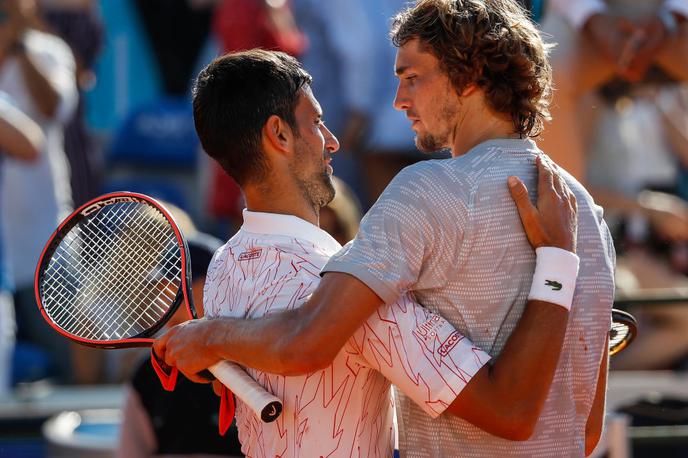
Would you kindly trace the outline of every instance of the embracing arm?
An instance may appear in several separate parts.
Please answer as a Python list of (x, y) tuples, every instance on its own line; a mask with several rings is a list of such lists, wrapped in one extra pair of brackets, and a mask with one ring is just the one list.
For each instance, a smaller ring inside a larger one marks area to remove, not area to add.
[[(197, 379), (194, 374), (222, 359), (228, 359), (260, 370), (288, 375), (305, 373), (327, 366), (350, 337), (383, 302), (369, 287), (355, 277), (342, 273), (327, 273), (311, 299), (301, 308), (253, 320), (218, 318), (207, 320), (193, 320), (176, 327), (155, 343), (155, 350), (168, 364), (175, 365), (192, 379)], [(523, 440), (530, 436), (549, 391), (561, 349), (568, 317), (566, 308), (531, 299), (516, 329), (509, 338), (501, 355), (491, 365), (481, 368), (451, 405), (448, 410), (491, 433), (510, 439)], [(518, 181), (511, 183), (511, 190), (532, 246), (556, 246), (574, 252), (576, 230), (575, 199), (557, 175), (553, 179), (552, 170), (540, 164), (539, 207), (543, 214), (529, 202), (526, 188)]]
[[(490, 433), (511, 440), (526, 440), (532, 435), (548, 394), (558, 363), (565, 335), (569, 314), (566, 308), (549, 303), (530, 299), (516, 327), (509, 337), (500, 355), (494, 359), (491, 365), (486, 365), (475, 375), (447, 410)], [(535, 248), (544, 244), (575, 252), (577, 228), (577, 207), (575, 198), (558, 174), (543, 169), (541, 164), (538, 194), (538, 210), (529, 203), (525, 186), (520, 182), (510, 182), (512, 196), (516, 203), (530, 242)]]
[(449, 407), (447, 411), (494, 435), (511, 440), (527, 440), (532, 434), (546, 400), (558, 362), (563, 342), (569, 314), (565, 308), (538, 301), (529, 301), (517, 326), (507, 341), (502, 353), (489, 364), (485, 365), (470, 381)]
[(353, 276), (341, 273), (327, 273), (324, 277), (310, 299), (301, 307), (255, 319), (246, 319), (223, 317), (188, 321), (172, 329), (154, 344), (154, 349), (168, 364), (175, 365), (194, 381), (202, 381), (193, 375), (221, 360), (228, 360), (263, 371), (287, 375), (299, 375), (328, 366), (345, 343), (365, 321), (383, 302), (370, 288)]

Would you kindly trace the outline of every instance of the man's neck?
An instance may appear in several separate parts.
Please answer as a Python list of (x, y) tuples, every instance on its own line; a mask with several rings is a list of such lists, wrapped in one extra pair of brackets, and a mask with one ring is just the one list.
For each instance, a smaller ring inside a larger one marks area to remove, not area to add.
[(453, 141), (451, 149), (452, 157), (456, 157), (465, 154), (473, 148), (478, 145), (489, 140), (500, 139), (517, 139), (521, 137), (514, 131), (514, 127), (511, 120), (495, 116), (489, 108), (483, 107), (482, 109), (467, 113), (456, 125), (453, 134)]
[(243, 189), (248, 211), (293, 215), (319, 227), (319, 208), (315, 208), (309, 204), (299, 191), (290, 187), (251, 185), (245, 185)]

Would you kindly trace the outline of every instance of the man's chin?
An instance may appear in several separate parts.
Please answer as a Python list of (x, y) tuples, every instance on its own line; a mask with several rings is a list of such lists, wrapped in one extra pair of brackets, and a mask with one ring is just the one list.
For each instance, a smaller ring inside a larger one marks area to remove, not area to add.
[(421, 152), (427, 154), (431, 154), (439, 152), (447, 148), (446, 147), (433, 139), (429, 139), (428, 137), (422, 137), (416, 136), (414, 140), (416, 148)]

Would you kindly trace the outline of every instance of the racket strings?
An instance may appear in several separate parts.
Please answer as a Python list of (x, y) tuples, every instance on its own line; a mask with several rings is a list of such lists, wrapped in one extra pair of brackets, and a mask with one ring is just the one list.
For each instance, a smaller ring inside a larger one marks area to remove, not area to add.
[[(129, 272), (132, 267), (131, 262), (127, 259), (118, 254), (122, 251), (112, 251), (103, 250), (102, 247), (107, 245), (108, 240), (105, 240), (96, 233), (90, 230), (88, 226), (84, 226), (80, 229), (87, 235), (96, 240), (95, 249), (95, 256), (81, 258), (86, 260), (86, 267), (90, 269), (96, 269), (99, 271), (105, 268), (110, 267), (117, 269), (124, 273)], [(82, 290), (85, 294), (80, 295), (80, 302), (93, 304), (102, 307), (104, 304), (101, 296), (94, 297), (93, 292), (101, 292), (101, 285), (96, 285), (92, 284), (86, 284)], [(130, 240), (123, 239), (121, 235), (126, 236), (127, 232), (126, 230), (120, 234), (114, 233), (106, 225), (105, 230), (111, 236), (115, 236), (114, 246), (120, 247), (129, 243), (133, 245), (133, 248), (146, 248), (134, 243)], [(108, 328), (112, 328), (113, 316), (105, 316), (101, 318), (100, 324), (105, 324)], [(119, 287), (108, 292), (110, 296), (125, 294), (126, 291), (122, 289), (121, 281)], [(106, 262), (104, 267), (102, 261), (105, 260), (103, 253), (108, 254), (115, 261), (113, 265), (108, 266)], [(88, 331), (93, 329), (88, 327), (86, 328), (77, 328), (76, 330), (83, 334)], [(115, 223), (124, 225), (126, 222), (118, 218)], [(107, 309), (111, 312), (119, 312), (115, 309)], [(75, 231), (75, 238), (79, 232)], [(124, 300), (131, 299), (125, 296)], [(127, 269), (122, 271), (121, 267)], [(89, 259), (94, 260), (89, 263)], [(72, 323), (67, 323), (67, 325), (72, 325)], [(119, 337), (116, 333), (114, 337)], [(123, 262), (128, 265), (122, 265)], [(117, 323), (116, 319), (113, 323)], [(128, 230), (127, 226), (124, 226)]]
[[(116, 256), (112, 259), (116, 259), (114, 264), (115, 268), (123, 268), (121, 267), (128, 269), (124, 272), (130, 272), (131, 267), (132, 268), (130, 260), (125, 257), (121, 256), (121, 251), (113, 251), (114, 254), (119, 254), (119, 256)], [(114, 289), (111, 285), (109, 295), (112, 296), (112, 295), (121, 296), (127, 292), (123, 289), (123, 285), (121, 281), (116, 283)], [(140, 244), (134, 244), (131, 240), (127, 240), (120, 238), (115, 242), (119, 244), (116, 246), (121, 246), (120, 244), (132, 243), (134, 248), (141, 248)], [(102, 322), (107, 324), (113, 322), (112, 320), (108, 320), (107, 317)], [(103, 266), (98, 266), (98, 261), (96, 258), (96, 266), (91, 265), (90, 267), (98, 268)], [(84, 291), (93, 291), (93, 285), (89, 285), (90, 287)], [(103, 302), (101, 298), (96, 298), (98, 304), (102, 304)], [(129, 311), (125, 318), (131, 318), (131, 312)], [(125, 295), (124, 300), (128, 302), (130, 298)], [(86, 300), (93, 300), (93, 296), (89, 297), (87, 296)], [(122, 336), (116, 333), (113, 337), (120, 337)], [(133, 281), (136, 277), (130, 277)], [(149, 317), (154, 321), (155, 317)], [(110, 329), (106, 329), (105, 332), (112, 330)], [(114, 327), (111, 324), (109, 327), (110, 328)], [(117, 312), (117, 308), (113, 311)], [(100, 243), (103, 240), (99, 239)], [(122, 234), (126, 235), (126, 232)], [(107, 268), (107, 262), (105, 266)], [(126, 263), (124, 265), (121, 263)]]
[(631, 329), (627, 324), (619, 322), (612, 322), (609, 340), (609, 347), (612, 351), (616, 350), (617, 351), (627, 344), (624, 342), (630, 337)]
[[(127, 246), (132, 248), (125, 253), (129, 254), (135, 252), (144, 254), (136, 260), (149, 272), (148, 279), (142, 276), (130, 277), (127, 273), (133, 268), (138, 268), (132, 262), (131, 256), (121, 256), (121, 250), (112, 252), (112, 265), (107, 266), (109, 271), (120, 272), (122, 273), (112, 294), (124, 296), (124, 300), (133, 304), (156, 304), (159, 300), (159, 294), (155, 298), (155, 289), (151, 287), (150, 271), (156, 268), (153, 263), (158, 262), (156, 258), (159, 250), (151, 250), (150, 241), (143, 243), (140, 239), (132, 238), (130, 231), (125, 231), (118, 241), (118, 246)], [(135, 309), (131, 308), (123, 309), (126, 314), (125, 322), (140, 325), (136, 333), (140, 332), (144, 329), (153, 325), (167, 310), (168, 306), (174, 299), (174, 294), (166, 301), (162, 301), (162, 305), (168, 305), (164, 307), (158, 305), (159, 315), (149, 315), (150, 308), (141, 309), (142, 315), (131, 319)], [(156, 231), (155, 226), (149, 225), (143, 228), (145, 232), (160, 235), (160, 230)], [(145, 292), (146, 296), (142, 298), (134, 295), (139, 291)], [(177, 248), (175, 244), (168, 244), (168, 250)], [(130, 335), (132, 328), (124, 330), (125, 335)], [(108, 309), (112, 312), (120, 312), (120, 309)], [(179, 267), (175, 264), (178, 270), (175, 274), (181, 273)], [(126, 282), (134, 282), (134, 286)], [(119, 338), (120, 334), (115, 336)]]
[(43, 284), (43, 305), (47, 314), (58, 326), (79, 337), (94, 340), (112, 340), (135, 336), (154, 325), (166, 314), (173, 303), (182, 284), (181, 252), (175, 233), (164, 215), (152, 206), (142, 202), (127, 202), (107, 206), (79, 223), (71, 229), (56, 249), (51, 262), (45, 270)]
[[(174, 293), (165, 301), (160, 301), (160, 294), (156, 294), (154, 286), (158, 278), (152, 275), (157, 268), (156, 264), (160, 255), (159, 246), (168, 246), (168, 250), (177, 248), (172, 239), (170, 244), (165, 240), (160, 244), (159, 237), (162, 231), (158, 225), (151, 225), (152, 219), (146, 218), (148, 224), (142, 228), (144, 234), (155, 236), (152, 241), (132, 236), (133, 232), (126, 230), (119, 241), (122, 247), (130, 247), (123, 257), (122, 250), (115, 250), (111, 266), (107, 266), (109, 271), (123, 273), (115, 284), (115, 288), (112, 294), (124, 297), (123, 305), (128, 306), (123, 309), (108, 309), (112, 312), (124, 312), (122, 323), (131, 325), (123, 330), (124, 335), (116, 333), (115, 337), (119, 338), (130, 335), (134, 331), (134, 335), (151, 326), (161, 318), (168, 309), (174, 298)], [(132, 270), (140, 271), (141, 267), (146, 275), (131, 276), (127, 274)], [(143, 255), (135, 259), (140, 262), (140, 267), (133, 264), (132, 253)], [(177, 262), (177, 274), (182, 273)], [(143, 307), (130, 307), (134, 304), (139, 304)], [(162, 259), (170, 256), (163, 253)], [(159, 291), (164, 293), (169, 288)], [(155, 311), (159, 313), (149, 314)]]

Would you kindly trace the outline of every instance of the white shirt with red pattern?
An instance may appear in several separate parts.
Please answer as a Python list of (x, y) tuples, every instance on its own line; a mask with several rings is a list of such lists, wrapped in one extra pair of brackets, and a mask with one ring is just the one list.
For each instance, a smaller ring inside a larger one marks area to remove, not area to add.
[[(237, 403), (237, 424), (243, 453), (248, 457), (390, 457), (393, 452), (395, 433), (390, 381), (412, 399), (432, 418), (443, 412), (478, 370), (489, 360), (489, 356), (456, 331), (449, 323), (416, 303), (407, 295), (394, 304), (381, 307), (349, 340), (329, 367), (303, 376), (287, 377), (248, 369), (249, 373), (263, 386), (283, 400), (284, 408), (281, 418), (272, 423), (265, 424), (241, 402)], [(244, 225), (215, 255), (210, 265), (204, 291), (204, 308), (207, 316), (257, 317), (300, 306), (318, 286), (321, 267), (342, 247), (321, 229), (295, 216), (244, 211)]]

